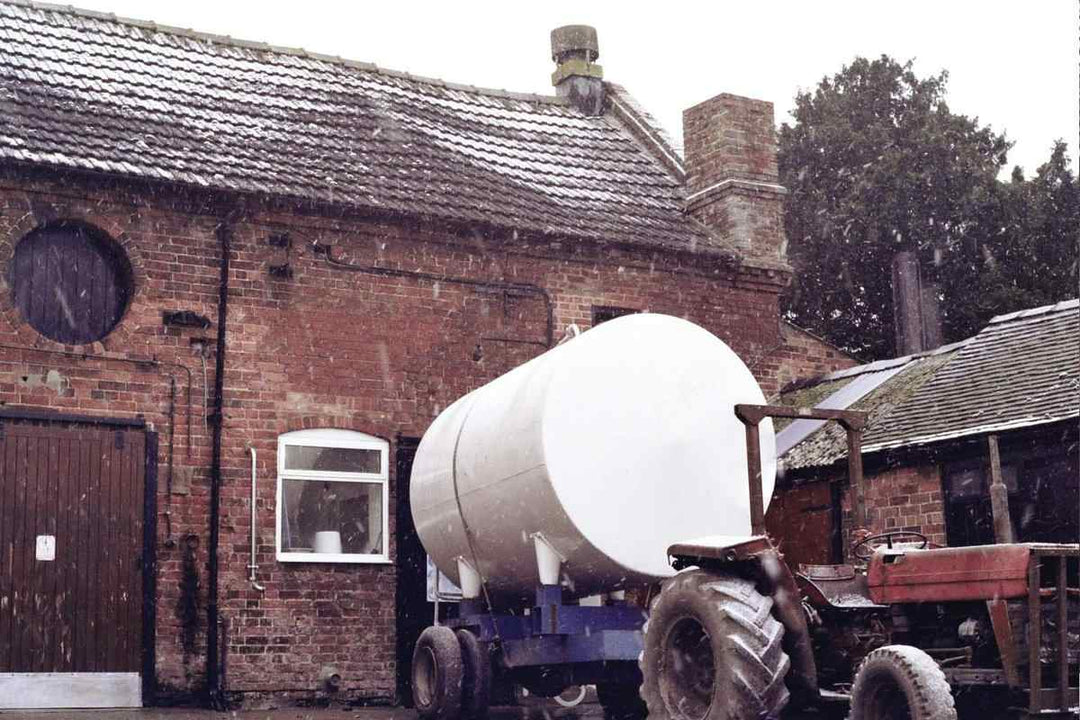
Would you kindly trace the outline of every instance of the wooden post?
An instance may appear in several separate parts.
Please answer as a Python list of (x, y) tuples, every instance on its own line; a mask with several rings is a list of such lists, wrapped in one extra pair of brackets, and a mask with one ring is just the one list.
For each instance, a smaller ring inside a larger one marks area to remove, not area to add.
[(1014, 542), (1013, 532), (1009, 514), (1008, 497), (1008, 490), (1003, 481), (997, 435), (990, 434), (988, 438), (988, 442), (991, 471), (991, 481), (989, 489), (995, 538), (995, 542), (999, 544), (1008, 544)]

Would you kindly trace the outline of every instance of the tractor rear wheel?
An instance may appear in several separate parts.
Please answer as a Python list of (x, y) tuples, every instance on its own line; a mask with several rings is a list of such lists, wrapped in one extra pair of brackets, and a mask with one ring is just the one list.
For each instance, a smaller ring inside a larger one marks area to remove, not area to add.
[(876, 649), (866, 657), (856, 674), (852, 689), (850, 720), (956, 720), (957, 716), (949, 684), (940, 668), (928, 654), (914, 646), (892, 645)]
[(458, 639), (453, 630), (444, 626), (433, 626), (425, 629), (415, 644), (411, 669), (413, 701), (419, 716), (425, 720), (457, 720), (461, 710), (464, 672), (462, 654)]
[(641, 666), (643, 677), (641, 695), (647, 704), (649, 715), (677, 720), (754, 720), (764, 717), (777, 717), (790, 698), (784, 680), (791, 662), (782, 648), (783, 626), (772, 614), (773, 599), (758, 592), (753, 582), (743, 578), (690, 569), (667, 581), (652, 607), (646, 626)]

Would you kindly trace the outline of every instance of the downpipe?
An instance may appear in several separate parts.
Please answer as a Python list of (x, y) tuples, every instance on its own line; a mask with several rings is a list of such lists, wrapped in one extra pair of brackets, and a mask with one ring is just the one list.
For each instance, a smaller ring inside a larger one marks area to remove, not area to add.
[(265, 587), (257, 582), (257, 573), (259, 566), (257, 562), (257, 526), (256, 513), (257, 481), (257, 450), (253, 447), (248, 447), (251, 459), (250, 536), (250, 545), (249, 580), (253, 588), (260, 592), (265, 592)]
[(222, 448), (227, 308), (230, 267), (231, 242), (236, 215), (235, 211), (230, 211), (221, 221), (215, 231), (221, 250), (213, 406), (211, 417), (212, 427), (212, 445), (210, 481), (209, 535), (208, 560), (206, 689), (208, 706), (217, 710), (226, 710), (222, 691), (221, 672), (221, 659), (219, 649), (219, 574), (220, 516), (222, 473)]

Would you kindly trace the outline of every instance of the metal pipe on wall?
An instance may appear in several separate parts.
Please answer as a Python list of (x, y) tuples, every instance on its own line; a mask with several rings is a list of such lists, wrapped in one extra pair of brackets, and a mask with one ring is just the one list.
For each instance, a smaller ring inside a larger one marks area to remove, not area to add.
[(237, 217), (236, 212), (229, 212), (218, 225), (215, 233), (221, 247), (214, 392), (213, 396), (210, 483), (208, 566), (206, 691), (209, 707), (223, 711), (225, 707), (221, 684), (218, 627), (219, 617), (219, 573), (220, 515), (222, 472), (222, 440), (224, 420), (224, 374), (225, 370), (227, 305), (229, 288), (231, 240)]
[(257, 482), (257, 450), (253, 447), (248, 447), (251, 458), (251, 493), (250, 502), (251, 506), (250, 515), (250, 561), (248, 567), (250, 572), (249, 580), (253, 588), (261, 592), (265, 591), (265, 586), (258, 584), (256, 575), (258, 568), (257, 559), (257, 533), (256, 514)]
[[(506, 291), (514, 291), (539, 296), (545, 304), (546, 319), (544, 344), (548, 349), (554, 345), (554, 329), (555, 315), (554, 304), (548, 290), (538, 285), (527, 283), (517, 283), (489, 280), (483, 280), (392, 268), (360, 265), (341, 260), (333, 255), (333, 246), (314, 241), (313, 246), (314, 252), (322, 255), (330, 266), (349, 271), (387, 277), (399, 277), (436, 282), (441, 282)], [(507, 338), (488, 338), (492, 340), (507, 341)]]
[(117, 362), (156, 368), (177, 368), (185, 372), (187, 377), (185, 395), (185, 401), (187, 406), (186, 419), (186, 454), (190, 459), (192, 452), (191, 408), (192, 374), (191, 369), (179, 363), (159, 360), (155, 358), (125, 357), (119, 357), (99, 355), (88, 353), (9, 344), (0, 344), (0, 349), (13, 350), (46, 354), (86, 360), (94, 360), (106, 362)]

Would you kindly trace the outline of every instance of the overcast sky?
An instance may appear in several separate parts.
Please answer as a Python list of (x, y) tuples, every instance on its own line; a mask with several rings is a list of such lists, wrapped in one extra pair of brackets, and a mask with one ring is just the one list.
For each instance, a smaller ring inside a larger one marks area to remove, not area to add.
[(833, 74), (857, 55), (874, 57), (884, 53), (902, 61), (914, 58), (916, 72), (922, 76), (949, 70), (948, 97), (952, 110), (976, 117), (1015, 142), (1008, 165), (1020, 164), (1029, 177), (1048, 157), (1054, 139), (1065, 139), (1076, 170), (1080, 109), (1078, 0), (907, 0), (903, 2), (762, 0), (758, 2), (604, 2), (597, 0), (526, 2), (420, 2), (385, 0), (374, 2), (207, 0), (70, 0), (76, 6), (241, 38), (315, 51), (454, 82), (525, 92), (552, 94), (549, 30), (562, 24), (583, 23), (597, 27), (605, 78), (623, 85), (678, 139), (681, 135), (681, 110), (723, 91), (773, 101), (779, 123), (785, 121), (799, 89), (812, 89), (823, 76)]

